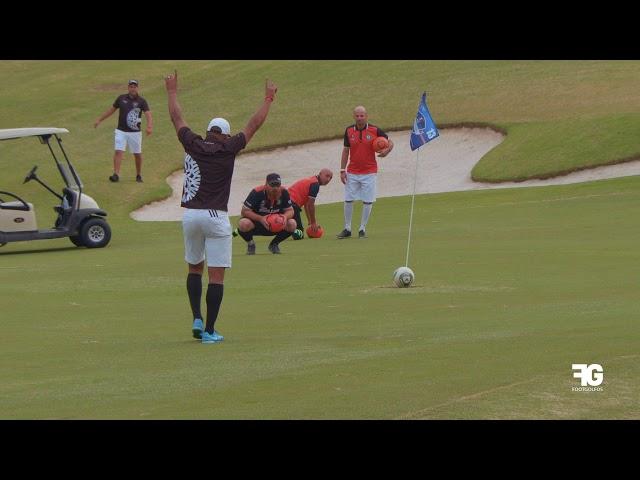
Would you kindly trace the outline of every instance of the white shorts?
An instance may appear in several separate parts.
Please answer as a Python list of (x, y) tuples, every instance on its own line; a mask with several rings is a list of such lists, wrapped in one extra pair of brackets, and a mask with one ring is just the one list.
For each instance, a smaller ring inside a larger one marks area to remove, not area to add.
[(142, 132), (126, 132), (116, 129), (115, 132), (115, 150), (126, 151), (128, 146), (131, 152), (135, 154), (141, 153), (142, 136)]
[(232, 237), (231, 226), (227, 212), (218, 210), (186, 209), (183, 216), (183, 230), (185, 249), (185, 260), (190, 264), (196, 265), (204, 261), (206, 252), (207, 267), (221, 267), (230, 268), (232, 255)]
[(345, 201), (361, 200), (365, 202), (371, 203), (376, 201), (376, 182), (377, 174), (353, 174), (347, 172), (347, 179), (345, 187)]

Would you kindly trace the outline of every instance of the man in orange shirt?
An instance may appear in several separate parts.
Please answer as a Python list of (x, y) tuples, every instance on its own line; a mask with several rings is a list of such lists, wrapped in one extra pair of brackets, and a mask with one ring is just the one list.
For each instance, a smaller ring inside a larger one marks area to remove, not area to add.
[(333, 172), (326, 168), (324, 168), (316, 175), (298, 180), (288, 188), (294, 210), (294, 219), (296, 222), (297, 229), (300, 233), (295, 232), (293, 236), (294, 240), (299, 240), (303, 238), (304, 228), (301, 217), (301, 211), (303, 207), (309, 224), (309, 228), (318, 228), (315, 213), (315, 201), (321, 186), (327, 185), (332, 180)]
[[(379, 135), (388, 139), (387, 134), (376, 126), (368, 123), (368, 115), (364, 106), (356, 106), (352, 114), (356, 123), (346, 128), (344, 136), (344, 146), (341, 159), (340, 178), (345, 187), (344, 217), (345, 221), (344, 230), (337, 235), (338, 239), (350, 238), (353, 209), (353, 200), (362, 200), (363, 208), (358, 238), (366, 238), (366, 227), (376, 196), (377, 163), (372, 143)], [(394, 145), (389, 139), (389, 146), (378, 153), (378, 157), (385, 157), (390, 153)]]

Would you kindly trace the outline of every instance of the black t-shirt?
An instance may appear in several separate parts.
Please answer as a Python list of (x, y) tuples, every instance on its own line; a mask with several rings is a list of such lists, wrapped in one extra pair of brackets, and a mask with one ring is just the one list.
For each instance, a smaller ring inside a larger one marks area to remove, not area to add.
[(228, 201), (236, 154), (246, 146), (246, 139), (243, 131), (222, 141), (218, 141), (209, 136), (204, 140), (187, 127), (182, 127), (178, 133), (178, 137), (185, 149), (184, 170), (185, 174), (181, 206), (192, 209), (211, 209), (228, 211)]
[(286, 188), (282, 188), (281, 194), (277, 201), (273, 205), (270, 200), (269, 200), (264, 186), (260, 186), (253, 189), (249, 194), (244, 202), (244, 206), (259, 215), (264, 216), (273, 213), (282, 213), (287, 209), (292, 207), (292, 204), (288, 190)]
[(117, 97), (113, 104), (113, 107), (119, 109), (119, 117), (117, 129), (126, 132), (139, 132), (141, 123), (141, 112), (149, 111), (149, 107), (147, 102), (143, 97), (139, 96), (132, 98), (128, 94), (124, 94)]

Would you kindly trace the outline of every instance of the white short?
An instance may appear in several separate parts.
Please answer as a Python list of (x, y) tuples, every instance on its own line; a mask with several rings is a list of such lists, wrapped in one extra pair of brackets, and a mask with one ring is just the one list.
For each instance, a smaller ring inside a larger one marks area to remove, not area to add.
[(228, 213), (220, 210), (186, 209), (183, 215), (183, 230), (185, 249), (185, 260), (190, 264), (196, 265), (204, 261), (206, 252), (207, 267), (221, 267), (230, 268), (232, 256), (232, 231)]
[(128, 146), (131, 152), (135, 154), (141, 153), (142, 137), (142, 132), (126, 132), (116, 129), (115, 132), (115, 150), (126, 151)]
[(377, 174), (353, 174), (347, 172), (347, 179), (345, 187), (345, 201), (361, 200), (364, 202), (376, 202), (376, 182)]

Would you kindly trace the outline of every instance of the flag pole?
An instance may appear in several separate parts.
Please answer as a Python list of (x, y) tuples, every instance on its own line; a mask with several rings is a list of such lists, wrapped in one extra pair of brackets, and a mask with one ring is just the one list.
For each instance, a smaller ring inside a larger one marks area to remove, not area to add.
[(426, 91), (424, 91), (418, 109), (411, 134), (410, 141), (411, 150), (417, 150), (416, 154), (414, 178), (409, 227), (405, 265), (406, 268), (408, 266), (412, 229), (414, 209), (417, 180), (419, 159), (419, 148), (439, 135), (437, 128), (432, 119), (426, 103)]
[(410, 216), (409, 229), (407, 247), (406, 256), (405, 267), (408, 267), (409, 255), (411, 238), (413, 217), (414, 209), (415, 197), (417, 181), (418, 167), (419, 147), (416, 152), (415, 168), (414, 177), (414, 181), (412, 197)]

